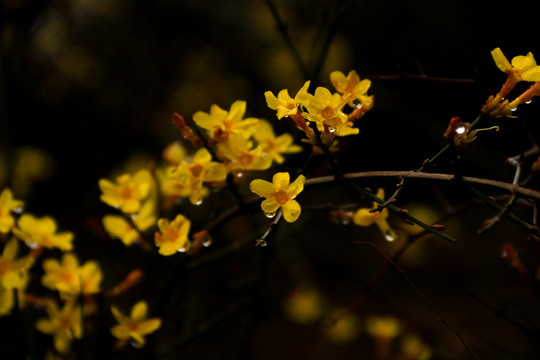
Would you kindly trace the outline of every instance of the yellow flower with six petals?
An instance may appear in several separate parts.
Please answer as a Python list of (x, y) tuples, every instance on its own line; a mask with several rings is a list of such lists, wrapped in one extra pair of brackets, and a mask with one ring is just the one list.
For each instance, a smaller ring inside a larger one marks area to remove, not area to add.
[(273, 110), (277, 110), (277, 118), (281, 119), (286, 116), (292, 116), (298, 113), (298, 105), (301, 103), (300, 98), (305, 95), (310, 84), (310, 81), (306, 81), (293, 100), (290, 96), (287, 89), (284, 89), (279, 92), (277, 98), (270, 90), (264, 93), (268, 107)]
[(262, 145), (263, 153), (267, 154), (279, 164), (284, 163), (284, 158), (281, 154), (297, 153), (302, 151), (302, 147), (298, 145), (293, 144), (293, 135), (286, 133), (276, 136), (273, 129), (269, 122), (260, 119), (260, 123), (255, 132), (254, 137), (257, 142)]
[(159, 254), (167, 256), (172, 255), (178, 251), (183, 252), (187, 251), (190, 245), (188, 239), (188, 235), (191, 225), (190, 221), (180, 214), (178, 214), (174, 220), (170, 222), (166, 219), (163, 218), (158, 220), (158, 227), (160, 231), (155, 233), (155, 242), (159, 249)]
[(147, 318), (147, 312), (148, 306), (145, 301), (138, 301), (133, 307), (129, 317), (123, 314), (113, 305), (110, 310), (118, 323), (110, 329), (113, 336), (120, 340), (116, 347), (124, 346), (129, 340), (133, 340), (135, 348), (144, 346), (145, 342), (144, 336), (156, 331), (161, 327), (161, 319), (157, 318)]
[(273, 214), (281, 207), (284, 218), (287, 222), (293, 222), (297, 220), (301, 212), (301, 208), (298, 202), (294, 199), (303, 189), (306, 178), (300, 174), (293, 183), (290, 183), (290, 177), (289, 173), (283, 172), (279, 172), (274, 175), (271, 183), (261, 179), (255, 179), (250, 184), (251, 191), (258, 195), (266, 198), (261, 204), (262, 210), (268, 214)]
[(51, 300), (46, 301), (46, 308), (49, 318), (42, 318), (37, 321), (36, 327), (40, 332), (54, 336), (54, 345), (57, 351), (64, 354), (68, 351), (72, 340), (82, 338), (82, 314), (80, 306), (76, 306), (76, 299), (74, 298), (67, 301), (64, 305), (62, 309), (59, 309), (56, 303)]
[(129, 174), (123, 174), (116, 179), (116, 184), (106, 179), (100, 179), (98, 184), (102, 192), (100, 199), (107, 204), (118, 209), (127, 214), (131, 214), (137, 212), (141, 206), (141, 202), (149, 195), (153, 185), (153, 177), (147, 169), (142, 169), (133, 175)]
[(342, 94), (350, 106), (354, 106), (354, 100), (359, 100), (362, 106), (372, 106), (373, 100), (373, 96), (368, 96), (367, 93), (371, 85), (371, 81), (367, 79), (360, 80), (359, 76), (355, 70), (351, 70), (347, 76), (347, 78), (341, 71), (335, 71), (330, 74), (330, 79), (336, 90)]
[(72, 242), (75, 235), (71, 232), (65, 232), (57, 233), (57, 224), (53, 218), (46, 216), (41, 218), (37, 218), (29, 214), (24, 214), (17, 220), (17, 227), (13, 228), (13, 232), (17, 237), (26, 242), (28, 246), (34, 248), (38, 247), (53, 248), (57, 248), (64, 251), (72, 250), (73, 247)]

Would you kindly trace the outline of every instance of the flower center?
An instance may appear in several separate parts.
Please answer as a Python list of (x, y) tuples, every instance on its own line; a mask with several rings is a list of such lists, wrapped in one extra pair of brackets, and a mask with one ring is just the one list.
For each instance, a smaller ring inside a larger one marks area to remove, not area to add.
[(203, 166), (199, 164), (194, 164), (190, 166), (190, 169), (189, 169), (193, 177), (198, 178), (201, 176), (204, 170)]
[(275, 199), (278, 204), (283, 205), (287, 203), (290, 199), (288, 195), (286, 190), (282, 189), (280, 190), (278, 190), (275, 195)]

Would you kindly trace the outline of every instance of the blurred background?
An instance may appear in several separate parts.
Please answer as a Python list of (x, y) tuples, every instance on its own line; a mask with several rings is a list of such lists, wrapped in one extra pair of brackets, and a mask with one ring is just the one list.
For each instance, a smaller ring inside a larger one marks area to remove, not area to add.
[[(540, 56), (535, 13), (522, 7), (519, 12), (464, 0), (423, 1), (289, 0), (255, 0), (220, 1), (214, 0), (62, 0), (52, 1), (0, 0), (0, 187), (10, 186), (32, 214), (54, 216), (62, 227), (76, 232), (76, 251), (83, 258), (98, 258), (106, 273), (105, 286), (110, 286), (133, 267), (153, 263), (136, 296), (157, 299), (164, 272), (179, 277), (166, 303), (152, 302), (157, 313), (175, 320), (162, 328), (142, 354), (131, 349), (109, 355), (116, 358), (257, 359), (380, 359), (380, 336), (368, 331), (368, 319), (387, 316), (401, 323), (394, 336), (405, 342), (406, 334), (414, 334), (425, 343), (433, 359), (472, 359), (454, 334), (437, 319), (438, 315), (407, 283), (400, 273), (390, 268), (367, 293), (365, 287), (387, 263), (374, 249), (351, 241), (371, 241), (392, 255), (412, 232), (397, 219), (389, 217), (400, 239), (389, 245), (376, 229), (337, 224), (323, 211), (305, 211), (297, 224), (279, 224), (268, 248), (254, 248), (252, 241), (220, 259), (185, 268), (183, 260), (157, 259), (106, 237), (96, 225), (108, 210), (99, 200), (98, 179), (110, 178), (133, 165), (159, 162), (165, 146), (179, 137), (170, 120), (175, 111), (189, 120), (196, 110), (208, 111), (213, 103), (227, 110), (234, 100), (247, 100), (247, 115), (272, 120), (278, 134), (287, 130), (300, 138), (291, 122), (276, 120), (274, 112), (266, 107), (264, 92), (287, 89), (294, 95), (306, 79), (331, 88), (329, 72), (357, 70), (361, 77), (371, 78), (376, 107), (359, 122), (360, 135), (343, 139), (337, 157), (343, 172), (415, 169), (446, 144), (443, 134), (451, 117), (458, 116), (472, 123), (488, 96), (498, 92), (506, 77), (495, 66), (489, 52), (499, 46), (509, 58), (531, 52)], [(530, 239), (522, 228), (506, 220), (485, 235), (475, 235), (483, 220), (495, 214), (489, 207), (472, 203), (469, 192), (453, 184), (410, 182), (399, 203), (427, 222), (467, 204), (467, 210), (445, 222), (448, 233), (459, 240), (455, 246), (433, 236), (423, 237), (408, 250), (400, 264), (482, 359), (537, 359), (537, 339), (540, 320), (537, 281), (522, 278), (501, 255), (502, 245), (509, 242), (525, 254), (530, 268), (539, 268), (538, 241)], [(534, 102), (518, 109), (519, 119), (501, 118), (481, 126), (499, 125), (500, 132), (484, 132), (479, 140), (461, 151), (461, 171), (467, 175), (511, 182), (514, 170), (505, 165), (505, 159), (530, 149), (538, 133), (539, 104)], [(235, 219), (215, 232), (213, 246), (204, 251), (206, 256), (265, 229), (268, 220), (254, 215), (249, 220)], [(330, 186), (306, 191), (298, 198), (305, 207), (354, 202), (372, 206), (360, 197)], [(345, 339), (325, 336), (327, 314), (353, 309), (351, 322), (343, 324)], [(303, 63), (302, 69), (278, 27), (270, 7), (274, 5)], [(44, 354), (48, 338), (29, 333), (24, 336), (37, 347), (27, 354), (35, 359)], [(315, 159), (307, 169), (306, 177), (331, 174), (324, 159)], [(280, 169), (293, 172), (306, 160), (308, 147), (304, 153), (290, 156)], [(363, 186), (392, 190), (396, 179), (361, 180)], [(205, 210), (188, 206), (182, 209), (198, 226), (204, 226)], [(529, 222), (533, 220), (530, 203), (517, 204), (516, 212)], [(286, 310), (288, 306), (316, 310), (312, 320), (294, 318), (301, 310)], [(389, 345), (391, 359), (400, 359), (397, 340)], [(16, 337), (3, 339), (0, 348), (10, 348)], [(85, 358), (105, 353), (99, 346)], [(10, 319), (1, 319), (2, 331), (10, 326)], [(270, 179), (271, 171), (253, 175)], [(442, 165), (436, 171), (447, 172), (453, 168)], [(418, 74), (442, 79), (417, 79)], [(489, 195), (500, 195), (492, 189), (485, 189)], [(107, 343), (97, 335), (93, 341)], [(533, 178), (530, 187), (539, 185)]]

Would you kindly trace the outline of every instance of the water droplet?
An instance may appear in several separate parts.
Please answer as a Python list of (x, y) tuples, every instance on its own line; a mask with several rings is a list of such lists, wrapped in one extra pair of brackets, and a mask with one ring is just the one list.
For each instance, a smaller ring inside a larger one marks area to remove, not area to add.
[(341, 220), (341, 224), (343, 225), (347, 225), (351, 222), (351, 218), (347, 217), (343, 217), (339, 220)]
[(276, 212), (270, 212), (272, 213), (266, 212), (264, 213), (267, 218), (274, 218), (276, 216)]
[(186, 247), (182, 247), (178, 249), (178, 253), (179, 251), (181, 253), (186, 252), (187, 248)]
[(241, 178), (244, 176), (244, 172), (239, 170), (240, 171), (236, 171), (235, 174), (236, 178), (240, 179)]
[(466, 127), (464, 126), (458, 126), (460, 127), (456, 128), (455, 132), (459, 135), (461, 135), (465, 133), (466, 131)]
[(329, 127), (328, 129), (330, 133), (334, 133), (336, 130), (336, 128)]
[(26, 242), (26, 244), (29, 248), (33, 249), (37, 249), (39, 246), (39, 244), (34, 242)]
[(202, 246), (207, 247), (211, 246), (212, 242), (212, 238), (208, 237), (203, 243), (202, 241)]
[(267, 243), (265, 239), (261, 238), (260, 238), (256, 240), (256, 246), (260, 246), (265, 247), (267, 246)]
[(386, 232), (384, 235), (385, 239), (390, 242), (394, 241), (395, 240), (395, 236), (394, 234), (390, 232)]
[(513, 108), (510, 110), (513, 112), (517, 110), (517, 107)]
[(204, 200), (200, 199), (198, 200), (193, 204), (196, 205), (197, 205), (197, 206), (202, 204), (204, 202), (202, 201)]
[(14, 212), (17, 214), (21, 214), (24, 210), (24, 208), (22, 207), (15, 207), (17, 208), (13, 209), (13, 213)]
[(132, 220), (137, 220), (135, 219), (139, 216), (137, 214), (134, 214), (130, 215), (130, 216)]
[(525, 104), (530, 104), (532, 101), (532, 99), (527, 101), (526, 100)]

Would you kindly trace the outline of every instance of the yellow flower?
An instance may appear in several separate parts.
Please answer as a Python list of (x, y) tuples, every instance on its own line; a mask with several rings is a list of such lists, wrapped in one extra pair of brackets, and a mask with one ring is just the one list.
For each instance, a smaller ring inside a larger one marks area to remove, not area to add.
[(123, 174), (116, 179), (116, 184), (106, 179), (100, 179), (98, 184), (102, 192), (100, 199), (107, 204), (111, 206), (119, 209), (123, 212), (129, 214), (137, 212), (141, 206), (141, 202), (148, 196), (153, 186), (153, 181), (152, 176), (147, 169), (142, 169), (133, 175), (129, 174)]
[(13, 232), (17, 237), (26, 242), (28, 246), (33, 247), (57, 248), (64, 251), (72, 250), (73, 247), (72, 242), (75, 235), (71, 232), (65, 232), (57, 233), (57, 224), (53, 218), (46, 216), (41, 218), (37, 218), (29, 214), (23, 214), (18, 220), (17, 227), (13, 228)]
[(287, 89), (284, 89), (279, 92), (277, 98), (270, 90), (264, 93), (268, 107), (273, 110), (277, 110), (277, 118), (281, 119), (286, 116), (291, 116), (297, 114), (298, 110), (298, 106), (300, 103), (300, 98), (307, 93), (307, 90), (310, 84), (310, 81), (306, 81), (293, 100), (289, 95)]
[(404, 357), (404, 360), (426, 360), (430, 359), (432, 355), (432, 351), (422, 340), (422, 339), (415, 335), (406, 335), (401, 342), (401, 351)]
[(77, 299), (71, 299), (66, 302), (61, 310), (53, 300), (48, 300), (46, 303), (46, 308), (49, 318), (42, 318), (37, 321), (36, 328), (43, 333), (54, 336), (54, 345), (57, 351), (64, 354), (68, 351), (72, 340), (82, 338), (82, 316), (80, 306), (75, 305)]
[(113, 336), (119, 339), (119, 346), (124, 346), (131, 338), (134, 342), (134, 347), (140, 347), (144, 346), (145, 342), (144, 336), (156, 331), (161, 325), (161, 319), (157, 318), (147, 318), (147, 303), (144, 301), (138, 301), (133, 307), (129, 317), (123, 314), (114, 306), (111, 307), (111, 311), (118, 324), (112, 327), (111, 332)]
[(176, 166), (186, 157), (186, 151), (185, 149), (179, 141), (175, 141), (173, 142), (167, 146), (163, 152), (163, 158), (170, 164)]
[(246, 110), (246, 101), (235, 101), (231, 106), (228, 112), (222, 109), (217, 105), (212, 105), (210, 109), (210, 113), (199, 111), (193, 115), (193, 119), (198, 126), (206, 130), (211, 138), (215, 139), (216, 142), (220, 142), (227, 139), (230, 134), (240, 134), (246, 138), (250, 137), (253, 131), (258, 124), (258, 119), (254, 118), (250, 118), (242, 119)]
[(179, 191), (182, 196), (189, 197), (191, 203), (197, 205), (201, 203), (203, 197), (207, 195), (208, 191), (203, 187), (203, 183), (216, 182), (224, 181), (227, 177), (225, 166), (226, 165), (213, 161), (210, 152), (204, 148), (200, 148), (195, 154), (191, 163), (183, 161), (178, 165), (176, 169), (169, 173), (169, 177), (179, 183)]
[(262, 145), (263, 153), (267, 154), (279, 164), (283, 163), (285, 158), (280, 154), (297, 153), (302, 151), (302, 147), (298, 145), (293, 144), (293, 135), (286, 133), (276, 137), (272, 127), (269, 122), (261, 119), (259, 125), (256, 129), (254, 135), (255, 140)]
[(287, 298), (285, 300), (283, 304), (284, 310), (288, 317), (293, 321), (300, 324), (310, 324), (318, 320), (322, 314), (325, 306), (324, 300), (318, 291), (308, 286), (302, 286), (295, 290), (293, 294)]
[(371, 316), (366, 319), (366, 329), (369, 334), (374, 337), (377, 338), (389, 340), (394, 338), (400, 335), (401, 331), (401, 325), (399, 321), (393, 317), (389, 317)]
[[(302, 99), (302, 103), (307, 110), (307, 113), (303, 113), (303, 115), (307, 120), (316, 122), (319, 131), (324, 131), (325, 126), (337, 131), (336, 134), (343, 135), (338, 133), (343, 126), (349, 127), (348, 124), (348, 117), (342, 110), (345, 103), (339, 93), (332, 94), (326, 87), (318, 87), (315, 91), (314, 95), (306, 94)], [(358, 129), (353, 129), (353, 133), (358, 133)]]
[(306, 178), (301, 174), (294, 182), (290, 184), (290, 175), (285, 172), (279, 172), (274, 175), (271, 183), (267, 181), (259, 179), (253, 180), (250, 185), (250, 190), (258, 195), (266, 198), (261, 204), (261, 208), (265, 213), (270, 214), (274, 213), (281, 207), (284, 218), (287, 222), (293, 222), (297, 220), (301, 212), (301, 208), (298, 202), (294, 199), (303, 189)]
[(350, 342), (356, 338), (360, 332), (360, 325), (358, 319), (349, 310), (339, 308), (331, 311), (328, 317), (326, 326), (324, 329), (324, 335), (331, 341), (338, 344), (344, 344)]
[(231, 135), (228, 140), (218, 144), (218, 155), (226, 160), (226, 168), (228, 172), (240, 172), (252, 170), (264, 170), (269, 168), (272, 163), (272, 157), (263, 151), (264, 149), (262, 145), (252, 148), (252, 142), (239, 135)]
[(133, 228), (131, 224), (123, 216), (117, 215), (105, 215), (102, 220), (103, 225), (110, 237), (119, 239), (127, 246), (132, 245), (140, 236), (139, 231), (144, 231), (146, 230), (156, 223), (155, 204), (151, 201), (146, 201), (142, 206), (138, 213), (131, 216), (133, 224), (135, 225), (137, 229)]
[[(373, 224), (377, 224), (384, 236), (386, 240), (391, 241), (396, 240), (396, 234), (392, 230), (386, 220), (388, 216), (388, 210), (389, 209), (385, 208), (381, 211), (369, 212), (374, 209), (375, 209), (380, 205), (374, 201), (372, 209), (365, 208), (361, 208), (357, 210), (353, 216), (353, 221), (356, 225), (363, 226), (369, 226)], [(384, 198), (384, 191), (381, 187), (377, 193), (377, 197)]]
[(525, 56), (522, 55), (514, 57), (510, 63), (499, 48), (495, 48), (491, 53), (496, 65), (501, 71), (506, 73), (514, 78), (516, 82), (524, 80), (533, 82), (540, 81), (540, 66), (537, 66), (536, 62), (532, 53), (530, 52)]
[(347, 76), (347, 78), (341, 71), (335, 71), (330, 74), (330, 78), (332, 83), (338, 92), (340, 92), (352, 107), (354, 100), (359, 100), (361, 105), (366, 106), (371, 106), (373, 101), (373, 96), (368, 96), (367, 93), (371, 85), (371, 81), (368, 79), (361, 80), (355, 70), (351, 70)]
[(183, 215), (179, 214), (171, 223), (166, 219), (159, 219), (157, 223), (160, 231), (155, 233), (155, 242), (159, 249), (159, 253), (166, 256), (172, 255), (177, 252), (185, 252), (189, 247), (188, 235), (191, 223)]
[(19, 259), (15, 259), (18, 248), (18, 241), (15, 239), (11, 239), (6, 244), (3, 250), (2, 256), (0, 258), (0, 316), (8, 313), (12, 308), (14, 304), (14, 289), (20, 291), (25, 288), (28, 278), (28, 270), (33, 264), (34, 258), (30, 256), (26, 256)]
[(0, 195), (0, 234), (5, 234), (9, 232), (13, 228), (14, 224), (14, 219), (11, 213), (18, 210), (22, 208), (23, 202), (19, 200), (14, 199), (10, 189), (5, 188)]
[(100, 283), (102, 279), (102, 274), (98, 264), (94, 261), (87, 261), (84, 265), (79, 267), (79, 263), (77, 257), (73, 254), (65, 254), (62, 258), (61, 263), (55, 259), (47, 259), (43, 262), (43, 266), (45, 273), (42, 278), (42, 284), (50, 289), (57, 290), (61, 293), (65, 294), (74, 295), (81, 293), (86, 294), (96, 293), (100, 291)]
[(7, 289), (19, 288), (26, 283), (27, 271), (33, 264), (34, 258), (30, 256), (26, 256), (16, 260), (15, 259), (18, 249), (18, 241), (15, 239), (11, 239), (6, 244), (3, 250), (2, 256), (0, 258), (0, 286), (1, 286)]

